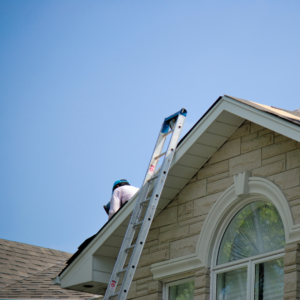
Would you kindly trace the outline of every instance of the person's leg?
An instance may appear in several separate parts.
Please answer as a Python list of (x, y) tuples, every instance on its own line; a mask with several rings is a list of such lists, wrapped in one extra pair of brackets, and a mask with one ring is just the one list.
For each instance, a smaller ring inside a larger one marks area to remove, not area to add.
[(103, 206), (107, 214), (108, 215), (109, 215), (110, 205), (110, 201), (105, 205)]

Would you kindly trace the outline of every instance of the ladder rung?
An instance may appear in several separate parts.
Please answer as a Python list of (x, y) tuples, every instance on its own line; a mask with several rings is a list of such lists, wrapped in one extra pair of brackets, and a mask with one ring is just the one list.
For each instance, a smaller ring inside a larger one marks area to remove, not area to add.
[(165, 137), (170, 134), (174, 131), (174, 130), (175, 129), (171, 130), (163, 135), (163, 137)]
[(117, 271), (117, 276), (119, 276), (123, 273), (126, 272), (127, 268), (126, 268), (122, 270), (118, 272)]
[(135, 243), (134, 245), (132, 245), (124, 250), (126, 251), (124, 252), (129, 252), (129, 250), (135, 247)]
[(151, 197), (148, 198), (140, 203), (141, 206), (145, 203), (149, 202), (151, 199)]
[(132, 226), (135, 227), (136, 227), (142, 224), (144, 221), (141, 221), (136, 223)]
[(165, 152), (162, 153), (154, 158), (155, 159), (157, 159), (165, 155), (167, 153)]
[(155, 179), (159, 176), (159, 172), (157, 175), (151, 177), (148, 181), (149, 182)]
[(119, 294), (119, 292), (110, 296), (109, 295), (109, 299), (112, 299)]

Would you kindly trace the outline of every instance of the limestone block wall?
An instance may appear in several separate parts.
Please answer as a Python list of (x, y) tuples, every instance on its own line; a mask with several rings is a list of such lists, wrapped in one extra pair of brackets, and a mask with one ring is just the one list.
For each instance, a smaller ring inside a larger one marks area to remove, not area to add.
[(205, 268), (201, 268), (195, 272), (195, 285), (194, 296), (194, 300), (209, 300), (210, 290), (210, 273), (209, 269)]
[(300, 299), (300, 247), (299, 243), (292, 243), (294, 244), (287, 245), (285, 249), (284, 266), (284, 300), (292, 300), (290, 299), (296, 300)]
[[(253, 176), (265, 177), (277, 184), (284, 192), (289, 201), (295, 224), (300, 223), (300, 143), (253, 123), (246, 121), (226, 142), (199, 171), (163, 211), (154, 220), (137, 269), (128, 299), (161, 299), (163, 283), (152, 279), (150, 268), (151, 264), (195, 253), (197, 243), (204, 221), (212, 206), (226, 188), (233, 184), (233, 175), (249, 170)], [(209, 299), (209, 270), (198, 270), (192, 274), (183, 274), (173, 278), (166, 278), (166, 282), (190, 276), (195, 277), (195, 290), (194, 299)], [(285, 293), (293, 292), (294, 287), (285, 286)], [(289, 275), (290, 265), (286, 265), (285, 272)], [(299, 281), (297, 278), (295, 283), (298, 290)], [(287, 248), (287, 253), (292, 252)]]

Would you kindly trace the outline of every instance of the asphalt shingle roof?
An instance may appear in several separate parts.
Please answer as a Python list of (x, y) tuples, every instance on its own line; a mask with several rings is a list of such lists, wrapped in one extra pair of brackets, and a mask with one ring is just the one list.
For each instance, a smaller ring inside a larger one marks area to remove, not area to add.
[(62, 268), (64, 268), (67, 260), (73, 255), (66, 252), (26, 244), (0, 239), (0, 299), (14, 298), (15, 299), (20, 298), (24, 299), (37, 298), (41, 299), (46, 298), (58, 299), (62, 298), (67, 299), (85, 299), (92, 298), (94, 294), (83, 293), (75, 291), (63, 289), (58, 285), (53, 285), (52, 280)]

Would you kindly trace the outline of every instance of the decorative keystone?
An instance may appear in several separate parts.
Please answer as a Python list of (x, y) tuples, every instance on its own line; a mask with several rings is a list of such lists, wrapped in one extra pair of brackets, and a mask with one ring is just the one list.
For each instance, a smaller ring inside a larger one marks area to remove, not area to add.
[(247, 172), (240, 173), (236, 175), (234, 175), (234, 180), (235, 190), (236, 196), (240, 196), (249, 194), (249, 190), (248, 181), (250, 176), (250, 172), (246, 171)]

